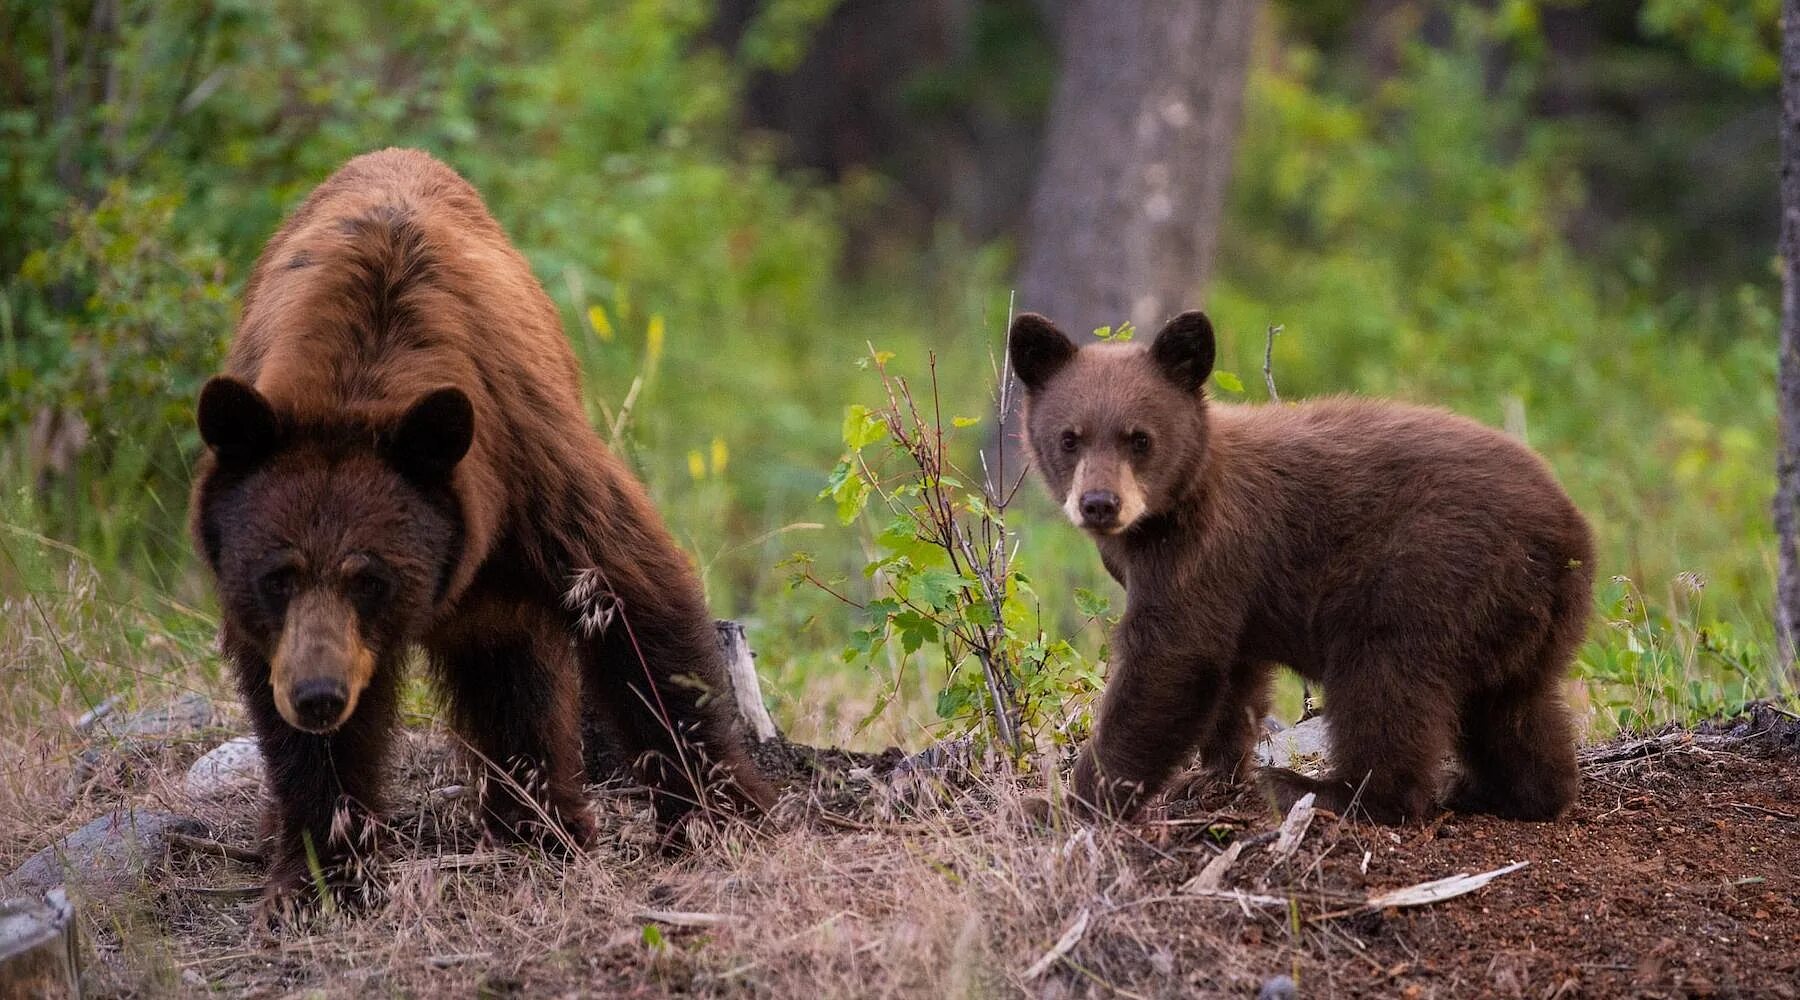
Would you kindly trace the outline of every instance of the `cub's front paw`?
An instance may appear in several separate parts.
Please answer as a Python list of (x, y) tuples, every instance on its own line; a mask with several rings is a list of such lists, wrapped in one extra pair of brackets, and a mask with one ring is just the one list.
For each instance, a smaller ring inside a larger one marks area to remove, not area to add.
[(1256, 782), (1273, 809), (1284, 816), (1300, 799), (1309, 794), (1320, 796), (1325, 790), (1324, 783), (1289, 769), (1274, 767), (1265, 767), (1256, 769), (1255, 776)]

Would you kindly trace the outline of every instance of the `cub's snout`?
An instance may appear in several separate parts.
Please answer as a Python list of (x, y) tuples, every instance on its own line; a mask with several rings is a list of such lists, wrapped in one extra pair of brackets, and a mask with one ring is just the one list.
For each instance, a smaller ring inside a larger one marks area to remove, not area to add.
[(1080, 528), (1098, 534), (1114, 534), (1126, 530), (1144, 514), (1147, 506), (1143, 492), (1129, 463), (1124, 461), (1106, 462), (1101, 455), (1079, 461), (1074, 471), (1063, 507), (1070, 520)]

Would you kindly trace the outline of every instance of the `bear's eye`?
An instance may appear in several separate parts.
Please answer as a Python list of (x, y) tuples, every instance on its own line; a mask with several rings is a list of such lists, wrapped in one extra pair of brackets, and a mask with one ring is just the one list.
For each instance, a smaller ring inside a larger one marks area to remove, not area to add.
[(1147, 433), (1140, 431), (1135, 431), (1129, 437), (1129, 444), (1133, 453), (1140, 456), (1149, 454), (1151, 446), (1151, 440)]
[(386, 578), (378, 572), (366, 569), (350, 578), (347, 588), (350, 597), (361, 612), (367, 613), (381, 604), (389, 594), (390, 586)]
[(295, 590), (297, 575), (292, 567), (282, 567), (264, 574), (257, 582), (257, 592), (266, 605), (277, 612), (283, 609)]
[(1061, 447), (1064, 452), (1074, 452), (1077, 448), (1079, 444), (1079, 436), (1074, 430), (1065, 430), (1061, 436)]

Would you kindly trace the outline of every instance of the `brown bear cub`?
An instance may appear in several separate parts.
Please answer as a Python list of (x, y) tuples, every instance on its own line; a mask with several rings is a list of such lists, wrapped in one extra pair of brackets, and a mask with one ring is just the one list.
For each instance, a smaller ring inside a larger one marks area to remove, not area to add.
[(198, 470), (192, 506), (195, 543), (217, 579), (222, 638), (267, 763), (266, 831), (273, 839), (269, 893), (278, 897), (307, 889), (314, 865), (332, 885), (347, 885), (382, 803), (381, 772), (394, 729), (402, 666), (410, 647), (422, 647), (459, 734), (483, 772), (481, 811), (490, 834), (553, 846), (586, 845), (595, 831), (582, 794), (580, 726), (584, 697), (651, 790), (660, 820), (671, 825), (694, 806), (767, 807), (773, 792), (750, 763), (724, 708), (725, 668), (698, 580), (637, 481), (586, 424), (576, 368), (555, 308), (470, 184), (423, 152), (389, 150), (354, 158), (316, 190), (271, 239), (250, 279), (225, 373), (206, 383), (198, 402), (198, 428), (209, 449)]
[(1022, 315), (1011, 326), (1008, 355), (1026, 391), (1025, 429), (1039, 471), (1072, 520), (1094, 537), (1107, 570), (1127, 589), (1127, 605), (1112, 640), (1110, 678), (1072, 783), (1077, 802), (1101, 814), (1127, 816), (1197, 749), (1206, 768), (1233, 778), (1244, 768), (1267, 706), (1272, 665), (1284, 664), (1323, 688), (1332, 768), (1322, 781), (1277, 768), (1261, 772), (1265, 788), (1282, 808), (1311, 791), (1320, 806), (1344, 814), (1353, 804), (1380, 822), (1426, 817), (1437, 805), (1441, 764), (1454, 751), (1460, 766), (1444, 800), (1450, 808), (1530, 820), (1554, 820), (1577, 794), (1574, 735), (1558, 685), (1585, 633), (1591, 602), (1593, 544), (1584, 519), (1537, 455), (1501, 433), (1440, 410), (1358, 399), (1330, 399), (1282, 407), (1209, 403), (1202, 388), (1214, 361), (1214, 331), (1204, 314), (1189, 311), (1170, 321), (1151, 343), (1099, 343), (1078, 347), (1042, 316)]

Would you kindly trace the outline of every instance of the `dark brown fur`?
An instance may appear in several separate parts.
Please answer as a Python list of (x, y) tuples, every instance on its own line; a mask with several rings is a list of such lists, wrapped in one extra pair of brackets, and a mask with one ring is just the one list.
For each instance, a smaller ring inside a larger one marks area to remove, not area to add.
[[(488, 768), (481, 810), (494, 835), (584, 846), (594, 831), (583, 800), (579, 726), (583, 684), (605, 725), (652, 788), (659, 817), (670, 824), (701, 800), (767, 806), (773, 795), (733, 737), (722, 699), (724, 668), (697, 578), (635, 478), (586, 425), (574, 361), (553, 306), (469, 184), (421, 152), (390, 150), (353, 159), (315, 191), (270, 241), (251, 278), (226, 371), (202, 392), (199, 422), (211, 449), (199, 468), (192, 505), (196, 543), (216, 576), (223, 613), (222, 637), (269, 766), (273, 893), (308, 884), (307, 842), (329, 876), (342, 876), (381, 805), (381, 769), (394, 724), (398, 677), (408, 647), (423, 646), (458, 731)], [(603, 628), (583, 628), (565, 598), (575, 574), (587, 569), (616, 613)]]
[(1265, 785), (1283, 808), (1308, 791), (1335, 812), (1357, 804), (1381, 822), (1421, 818), (1437, 806), (1441, 763), (1454, 752), (1461, 765), (1445, 801), (1453, 808), (1532, 820), (1555, 819), (1577, 793), (1574, 740), (1559, 683), (1585, 633), (1591, 605), (1593, 546), (1586, 522), (1537, 455), (1499, 432), (1441, 410), (1341, 397), (1293, 405), (1244, 406), (1208, 403), (1201, 387), (1213, 364), (1213, 334), (1204, 316), (1192, 312), (1172, 320), (1152, 345), (1098, 344), (1077, 348), (1041, 316), (1021, 316), (1010, 334), (1010, 356), (1027, 390), (1026, 434), (1049, 489), (1095, 537), (1106, 566), (1128, 591), (1095, 734), (1080, 757), (1073, 785), (1077, 798), (1102, 813), (1127, 815), (1196, 749), (1206, 766), (1234, 776), (1251, 752), (1274, 664), (1285, 664), (1322, 688), (1331, 737), (1330, 774), (1318, 781), (1284, 770), (1264, 771)]

